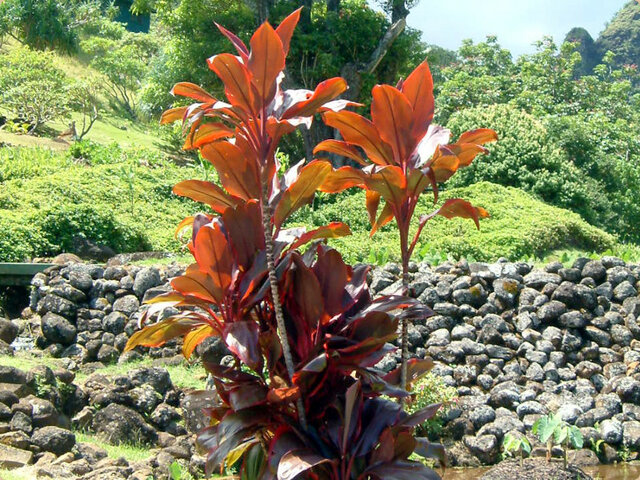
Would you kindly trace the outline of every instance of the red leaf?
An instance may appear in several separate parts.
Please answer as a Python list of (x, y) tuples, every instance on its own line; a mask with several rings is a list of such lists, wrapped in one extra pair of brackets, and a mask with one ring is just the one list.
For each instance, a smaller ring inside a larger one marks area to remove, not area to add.
[(184, 150), (188, 150), (201, 147), (207, 143), (210, 143), (223, 138), (228, 138), (234, 136), (234, 131), (223, 124), (218, 122), (214, 123), (208, 123), (202, 124), (191, 134), (187, 135), (183, 147)]
[(217, 27), (224, 36), (233, 44), (237, 51), (245, 63), (248, 59), (249, 51), (247, 47), (242, 40), (233, 33), (228, 30), (216, 22), (214, 22)]
[(401, 168), (397, 166), (386, 166), (377, 169), (369, 175), (364, 177), (366, 187), (377, 192), (389, 203), (398, 208), (403, 202), (407, 185), (406, 179)]
[(347, 225), (341, 222), (333, 222), (328, 225), (323, 226), (305, 233), (298, 238), (289, 248), (292, 250), (301, 246), (313, 240), (319, 239), (336, 238), (351, 235), (351, 231)]
[(276, 32), (279, 36), (281, 40), (283, 46), (283, 50), (286, 58), (289, 51), (290, 41), (299, 20), (300, 14), (303, 7), (300, 7), (293, 12), (288, 16), (280, 23), (276, 29)]
[(218, 224), (213, 224), (213, 226), (203, 226), (197, 233), (194, 244), (194, 255), (199, 267), (201, 271), (207, 274), (211, 277), (214, 288), (213, 293), (215, 299), (219, 302), (221, 302), (231, 282), (232, 266), (231, 252), (226, 238)]
[[(407, 362), (407, 371), (408, 383), (412, 382), (419, 378), (433, 368), (434, 364), (432, 359), (428, 357), (424, 359), (412, 359)], [(393, 385), (400, 385), (401, 366), (383, 377), (385, 381)]]
[(210, 68), (220, 77), (225, 87), (225, 93), (228, 99), (231, 104), (240, 108), (246, 112), (256, 112), (255, 100), (249, 72), (245, 66), (234, 55), (223, 53), (213, 56), (207, 60)]
[(315, 329), (322, 318), (324, 311), (324, 306), (319, 282), (317, 278), (313, 273), (298, 257), (294, 261), (294, 265), (291, 271), (292, 272), (293, 286), (292, 284), (293, 295), (301, 321)]
[(274, 214), (274, 224), (278, 229), (289, 215), (302, 206), (310, 202), (316, 191), (324, 181), (326, 177), (332, 170), (330, 162), (315, 160), (303, 167), (297, 179), (283, 194), (279, 201)]
[(446, 147), (441, 146), (434, 155), (427, 165), (433, 171), (436, 182), (443, 182), (447, 180), (456, 173), (460, 165), (460, 159), (450, 150)]
[(288, 451), (280, 460), (278, 464), (277, 478), (280, 480), (292, 480), (297, 477), (302, 473), (311, 469), (318, 465), (332, 462), (328, 459), (320, 456), (310, 450), (301, 450)]
[(201, 202), (210, 205), (212, 209), (218, 213), (223, 213), (226, 208), (237, 205), (237, 200), (227, 194), (219, 187), (211, 182), (196, 180), (186, 180), (178, 183), (174, 186), (172, 191), (177, 195), (188, 197), (195, 201)]
[(426, 60), (420, 64), (407, 78), (403, 83), (402, 87), (402, 91), (412, 107), (413, 111), (412, 131), (415, 136), (421, 136), (427, 129), (433, 118), (434, 110), (433, 79)]
[(203, 89), (197, 85), (189, 82), (181, 82), (174, 85), (171, 91), (172, 95), (177, 95), (186, 97), (191, 98), (198, 101), (206, 103), (214, 103), (218, 100)]
[(321, 142), (314, 148), (313, 153), (316, 154), (321, 151), (328, 152), (343, 156), (351, 159), (364, 166), (368, 164), (367, 163), (360, 153), (357, 148), (343, 141), (329, 139), (331, 140), (325, 140)]
[(192, 296), (210, 303), (216, 303), (221, 295), (220, 290), (215, 284), (212, 278), (205, 273), (198, 270), (197, 265), (189, 267), (184, 275), (175, 278), (171, 280), (171, 285), (173, 289), (185, 295)]
[(342, 93), (347, 90), (347, 83), (343, 78), (337, 77), (322, 81), (316, 88), (311, 97), (304, 101), (298, 102), (287, 109), (282, 116), (283, 119), (298, 117), (306, 117), (311, 116), (324, 104), (334, 99)]
[(393, 148), (395, 163), (400, 165), (407, 160), (414, 148), (415, 142), (411, 134), (412, 115), (413, 115), (412, 107), (403, 94), (395, 88), (388, 85), (376, 85), (372, 90), (372, 97), (371, 114), (373, 122), (378, 130), (381, 138)]
[(223, 338), (230, 351), (237, 355), (240, 360), (255, 370), (261, 364), (262, 360), (259, 345), (259, 327), (254, 321), (240, 321), (231, 323), (226, 325), (223, 334)]
[(265, 105), (269, 104), (275, 95), (276, 89), (276, 79), (285, 66), (285, 53), (283, 48), (283, 44), (279, 36), (267, 21), (256, 30), (250, 41), (251, 51), (248, 61), (248, 68), (252, 75), (251, 80), (257, 91), (259, 97)]
[(249, 267), (254, 256), (258, 251), (264, 249), (264, 240), (260, 209), (259, 204), (255, 201), (250, 201), (245, 204), (241, 204), (234, 208), (230, 208), (225, 211), (223, 215), (223, 222), (229, 236), (232, 240), (230, 245), (235, 254), (237, 264), (245, 268)]
[(218, 173), (221, 183), (228, 192), (245, 200), (258, 199), (261, 197), (261, 189), (259, 173), (256, 164), (251, 157), (246, 156), (241, 149), (237, 146), (228, 142), (217, 142), (204, 145), (201, 149), (202, 156), (214, 165)]
[(317, 260), (313, 267), (313, 270), (320, 285), (320, 289), (324, 300), (324, 308), (330, 317), (343, 312), (343, 298), (345, 294), (345, 288), (349, 275), (348, 269), (337, 250), (329, 249), (328, 250), (319, 252)]
[(364, 182), (364, 177), (362, 171), (349, 166), (346, 166), (330, 172), (328, 174), (319, 188), (320, 191), (330, 193), (337, 193), (349, 188), (363, 186)]
[(361, 147), (372, 162), (381, 165), (387, 165), (392, 164), (392, 154), (391, 147), (382, 140), (378, 131), (373, 123), (365, 118), (355, 113), (347, 111), (341, 111), (339, 112), (327, 112), (323, 114), (324, 121), (329, 126), (338, 129), (343, 137), (347, 142)]

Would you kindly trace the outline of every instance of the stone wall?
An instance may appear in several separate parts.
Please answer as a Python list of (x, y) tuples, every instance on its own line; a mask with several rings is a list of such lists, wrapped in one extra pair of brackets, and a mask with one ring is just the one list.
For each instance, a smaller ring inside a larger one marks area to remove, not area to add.
[[(434, 372), (459, 391), (459, 401), (448, 413), (445, 432), (453, 465), (469, 465), (496, 462), (504, 435), (510, 431), (529, 432), (534, 421), (542, 414), (558, 411), (565, 420), (581, 428), (589, 446), (601, 438), (600, 460), (613, 461), (617, 450), (640, 450), (640, 299), (638, 295), (640, 267), (607, 256), (600, 260), (578, 259), (570, 269), (556, 262), (538, 270), (525, 263), (445, 263), (433, 268), (426, 264), (412, 264), (411, 293), (434, 310), (435, 316), (416, 320), (409, 330), (412, 353), (418, 357), (431, 356), (436, 362)], [(135, 331), (143, 301), (169, 289), (168, 279), (180, 273), (179, 267), (103, 267), (77, 264), (51, 270), (35, 277), (30, 309), (25, 313), (36, 336), (36, 345), (55, 356), (67, 357), (76, 362), (115, 362), (129, 336)], [(371, 289), (377, 294), (397, 293), (400, 285), (398, 264), (389, 264), (370, 273)], [(172, 356), (179, 352), (179, 342), (148, 352), (154, 356)], [(226, 353), (210, 341), (199, 352), (219, 360)], [(398, 352), (385, 358), (378, 367), (389, 371), (399, 364)], [(585, 461), (598, 461), (592, 451), (584, 450)], [(140, 355), (133, 351), (128, 358)]]

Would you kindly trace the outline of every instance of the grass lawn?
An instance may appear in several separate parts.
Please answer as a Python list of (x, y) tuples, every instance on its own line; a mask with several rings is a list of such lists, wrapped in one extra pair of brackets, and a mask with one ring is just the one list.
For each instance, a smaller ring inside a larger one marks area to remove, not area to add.
[[(167, 365), (161, 366), (168, 371), (174, 385), (179, 388), (192, 389), (203, 389), (206, 381), (206, 374), (202, 366), (198, 363), (190, 364), (184, 362), (178, 365)], [(13, 367), (27, 371), (37, 366), (44, 365), (54, 369), (62, 366), (62, 360), (46, 356), (38, 356), (24, 352), (20, 352), (13, 356), (0, 356), (0, 365)], [(123, 364), (116, 364), (108, 365), (104, 368), (96, 371), (107, 376), (123, 375), (133, 369), (143, 367), (148, 367), (152, 366), (153, 360), (148, 357), (140, 361), (131, 362)], [(82, 384), (90, 376), (86, 373), (79, 371), (76, 375), (75, 383)]]

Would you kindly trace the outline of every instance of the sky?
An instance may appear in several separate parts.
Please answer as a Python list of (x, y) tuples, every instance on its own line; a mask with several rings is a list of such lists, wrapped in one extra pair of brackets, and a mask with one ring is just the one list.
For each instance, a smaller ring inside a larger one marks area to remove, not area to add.
[(608, 22), (628, 0), (420, 0), (417, 6), (413, 7), (407, 21), (410, 26), (423, 32), (423, 41), (454, 50), (459, 47), (463, 39), (470, 38), (475, 42), (483, 41), (487, 35), (497, 35), (500, 44), (511, 51), (514, 57), (536, 51), (532, 44), (546, 35), (551, 35), (557, 43), (561, 43), (568, 31), (572, 28), (578, 26), (586, 28), (595, 40)]

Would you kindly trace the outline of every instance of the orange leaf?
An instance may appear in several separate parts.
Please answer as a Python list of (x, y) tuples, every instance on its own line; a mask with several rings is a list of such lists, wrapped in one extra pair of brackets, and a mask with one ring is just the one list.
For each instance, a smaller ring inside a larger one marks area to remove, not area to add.
[(447, 147), (458, 159), (460, 163), (460, 168), (469, 166), (478, 154), (487, 153), (487, 149), (479, 145), (470, 143), (459, 143), (455, 144), (447, 145)]
[(182, 149), (187, 150), (200, 147), (207, 143), (213, 142), (220, 139), (232, 137), (234, 135), (234, 131), (221, 123), (206, 123), (201, 125), (191, 134), (187, 135)]
[(488, 143), (493, 142), (499, 140), (496, 132), (490, 129), (477, 129), (475, 130), (468, 131), (459, 136), (458, 143), (470, 143), (482, 145)]
[(347, 236), (351, 234), (350, 228), (345, 224), (341, 222), (333, 222), (328, 225), (323, 226), (303, 234), (289, 247), (292, 250), (313, 240), (319, 239), (336, 238)]
[(431, 161), (429, 166), (434, 173), (437, 182), (443, 182), (449, 179), (457, 171), (460, 166), (460, 161), (456, 155), (452, 153), (442, 153), (443, 151), (447, 152), (446, 148), (444, 149), (440, 148), (436, 152)]
[(369, 221), (372, 226), (375, 222), (380, 201), (380, 195), (378, 192), (371, 190), (366, 190), (366, 206), (369, 217)]
[(172, 317), (152, 325), (146, 327), (134, 333), (129, 339), (125, 347), (124, 351), (129, 351), (137, 346), (156, 347), (160, 346), (172, 339), (183, 335), (196, 326), (199, 322), (193, 319), (175, 318)]
[(205, 273), (198, 270), (196, 265), (194, 269), (190, 267), (184, 275), (175, 278), (171, 280), (171, 284), (172, 288), (186, 296), (192, 296), (209, 303), (217, 303), (221, 295), (220, 289), (214, 283), (212, 278)]
[(323, 192), (330, 193), (337, 193), (353, 187), (361, 187), (364, 183), (362, 171), (358, 169), (348, 166), (346, 166), (330, 172), (326, 177), (318, 189)]
[(377, 220), (373, 223), (372, 228), (370, 232), (370, 238), (375, 234), (377, 230), (381, 228), (392, 220), (394, 216), (393, 211), (389, 202), (386, 202)]
[(171, 91), (172, 95), (177, 95), (186, 97), (194, 99), (201, 102), (209, 103), (209, 102), (213, 103), (217, 101), (215, 97), (212, 96), (198, 85), (188, 82), (182, 82), (175, 84)]
[(250, 41), (251, 51), (248, 61), (248, 68), (252, 76), (251, 80), (257, 91), (259, 97), (265, 105), (269, 104), (275, 95), (276, 87), (276, 79), (285, 66), (285, 54), (282, 41), (279, 36), (269, 23), (265, 21), (256, 31), (253, 35)]
[(205, 324), (200, 327), (192, 330), (184, 336), (182, 350), (183, 356), (188, 360), (197, 346), (205, 340), (205, 339), (215, 335), (219, 335), (219, 333), (207, 324)]
[(342, 93), (347, 90), (347, 83), (343, 78), (335, 77), (321, 82), (316, 88), (311, 97), (304, 101), (298, 102), (287, 109), (283, 114), (282, 118), (286, 119), (299, 116), (302, 117), (312, 116), (322, 105), (334, 99)]
[(406, 192), (406, 178), (403, 173), (401, 168), (397, 166), (386, 166), (378, 168), (374, 173), (364, 177), (366, 187), (377, 192), (388, 202), (398, 207), (403, 203)]
[(450, 199), (445, 202), (441, 208), (437, 210), (436, 214), (444, 217), (450, 219), (457, 217), (473, 219), (478, 229), (480, 229), (479, 218), (486, 218), (490, 216), (486, 210), (480, 207), (474, 207), (470, 202), (460, 199)]
[(300, 389), (296, 385), (291, 387), (277, 388), (271, 388), (267, 395), (267, 403), (275, 403), (292, 402), (298, 399), (300, 395)]
[(223, 213), (226, 208), (237, 205), (237, 200), (227, 194), (218, 186), (210, 182), (197, 180), (186, 180), (176, 184), (172, 189), (174, 194), (190, 198), (195, 201), (201, 202), (209, 205), (212, 209), (218, 213)]
[(322, 184), (327, 176), (332, 170), (331, 164), (327, 161), (315, 160), (303, 167), (297, 179), (285, 191), (279, 201), (274, 214), (274, 224), (278, 229), (289, 215), (302, 206), (310, 202), (318, 189)]
[(351, 159), (364, 166), (367, 164), (365, 160), (360, 153), (357, 148), (343, 141), (330, 139), (321, 142), (314, 148), (313, 153), (316, 154), (321, 151), (337, 154)]
[(371, 114), (373, 122), (378, 130), (381, 138), (392, 147), (395, 157), (396, 164), (402, 164), (414, 150), (416, 143), (411, 134), (411, 129), (413, 112), (412, 107), (403, 94), (394, 87), (387, 85), (376, 85), (372, 90), (372, 97)]
[(227, 240), (218, 223), (211, 226), (207, 225), (200, 228), (196, 236), (194, 244), (194, 255), (199, 267), (201, 271), (209, 275), (212, 280), (213, 288), (212, 292), (215, 299), (221, 302), (231, 282), (232, 266), (232, 260), (231, 251)]
[(174, 238), (177, 238), (181, 231), (188, 227), (193, 225), (195, 217), (193, 216), (188, 216), (180, 222), (176, 228), (174, 235)]
[(224, 36), (232, 43), (243, 60), (246, 64), (249, 54), (249, 51), (243, 41), (232, 32), (228, 30), (216, 22), (214, 22), (217, 27)]
[(160, 124), (166, 124), (174, 122), (178, 120), (183, 120), (185, 114), (188, 108), (189, 107), (178, 107), (169, 109), (164, 112), (163, 113), (160, 120)]
[(282, 42), (284, 54), (287, 55), (289, 51), (290, 41), (299, 20), (301, 11), (303, 7), (300, 7), (293, 12), (289, 15), (280, 23), (276, 29), (276, 32), (279, 36)]
[(234, 55), (224, 53), (213, 56), (207, 60), (210, 68), (220, 77), (225, 87), (225, 93), (229, 102), (233, 105), (247, 112), (254, 112), (257, 110), (249, 72), (245, 66)]
[(261, 194), (260, 178), (256, 163), (237, 146), (228, 142), (216, 142), (204, 145), (200, 150), (203, 157), (213, 164), (217, 171), (221, 182), (225, 189), (231, 194), (239, 197), (245, 200), (256, 199), (260, 198)]
[(364, 150), (370, 161), (379, 165), (388, 165), (392, 164), (392, 152), (390, 146), (381, 139), (378, 131), (373, 123), (365, 118), (355, 113), (347, 111), (342, 111), (338, 112), (327, 112), (323, 114), (324, 121), (329, 126), (338, 129), (345, 140), (349, 143), (359, 146)]
[(420, 64), (407, 78), (404, 82), (402, 88), (403, 93), (412, 107), (413, 111), (412, 131), (414, 136), (421, 137), (426, 131), (433, 118), (434, 110), (433, 80), (430, 70), (426, 61)]

